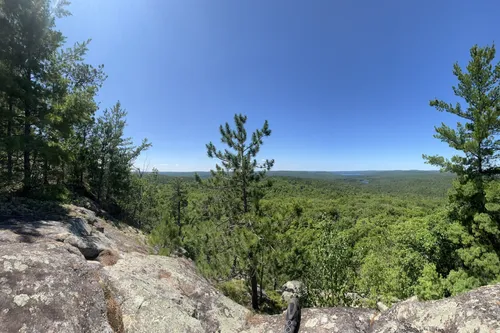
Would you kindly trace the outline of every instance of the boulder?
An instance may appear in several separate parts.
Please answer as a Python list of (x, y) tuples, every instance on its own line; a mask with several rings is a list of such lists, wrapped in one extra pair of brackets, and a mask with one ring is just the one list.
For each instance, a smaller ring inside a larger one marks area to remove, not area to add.
[(112, 242), (115, 248), (122, 252), (132, 252), (149, 253), (149, 247), (147, 244), (147, 237), (141, 231), (126, 224), (112, 219), (105, 212), (98, 209), (95, 204), (90, 201), (87, 205), (97, 211), (99, 211), (100, 216), (106, 216), (110, 219), (105, 219), (99, 216), (92, 210), (70, 204), (63, 207), (68, 211), (68, 215), (74, 218), (81, 218), (87, 221), (93, 228), (93, 235), (100, 238), (104, 237)]
[(386, 312), (375, 322), (372, 333), (436, 333), (446, 332), (469, 333), (483, 333), (500, 332), (500, 284), (490, 286), (485, 286), (458, 296), (437, 301), (419, 302), (414, 298), (398, 303)]
[[(144, 253), (148, 252), (145, 237), (140, 231), (129, 226), (115, 225), (109, 223), (102, 219), (95, 216), (95, 213), (84, 208), (78, 207), (71, 205), (66, 205), (67, 216), (58, 220), (46, 220), (15, 218), (11, 218), (0, 221), (0, 243), (36, 243), (50, 241), (57, 241), (66, 243), (78, 249), (87, 259), (92, 260), (97, 258), (102, 251), (107, 250), (115, 252), (122, 251), (124, 252), (133, 251)], [(105, 227), (106, 233), (100, 232), (97, 229), (101, 227)]]
[(388, 310), (389, 309), (388, 306), (383, 303), (384, 302), (378, 301), (376, 304), (377, 308), (380, 312), (384, 312)]
[(294, 280), (295, 281), (289, 281), (285, 283), (282, 287), (282, 298), (287, 304), (291, 299), (292, 297), (297, 296), (301, 296), (304, 291), (304, 286), (302, 282)]
[(4, 242), (11, 242), (34, 243), (50, 241), (57, 241), (66, 243), (76, 248), (88, 259), (93, 259), (97, 257), (101, 251), (115, 247), (114, 243), (104, 235), (99, 233), (93, 233), (90, 225), (83, 218), (72, 218), (62, 221), (28, 220), (11, 219), (0, 222), (0, 240)]
[(226, 297), (204, 278), (200, 276), (192, 262), (187, 259), (135, 253), (122, 253), (120, 259), (115, 265), (102, 268), (116, 293), (117, 300), (121, 307), (126, 332), (142, 333), (151, 332), (225, 332), (230, 333), (237, 332), (244, 328), (246, 318), (250, 315), (250, 311)]
[(106, 313), (107, 309), (103, 291), (97, 273), (91, 266), (87, 264), (85, 258), (73, 247), (60, 242), (44, 242), (32, 244), (26, 243), (0, 244), (0, 332), (59, 332), (64, 333), (93, 332), (114, 333), (108, 322)]

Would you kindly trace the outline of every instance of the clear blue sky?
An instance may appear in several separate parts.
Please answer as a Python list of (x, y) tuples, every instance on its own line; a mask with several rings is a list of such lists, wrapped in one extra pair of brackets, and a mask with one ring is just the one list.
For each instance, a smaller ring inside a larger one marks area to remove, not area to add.
[(421, 158), (421, 153), (450, 155), (451, 149), (432, 137), (435, 125), (456, 120), (428, 106), (428, 101), (434, 97), (455, 102), (451, 87), (456, 83), (451, 66), (456, 61), (465, 66), (472, 44), (487, 45), (499, 40), (500, 28), (500, 1), (466, 0), (390, 0), (338, 1), (240, 0), (72, 0), (72, 16), (57, 22), (70, 44), (92, 38), (87, 60), (93, 64), (103, 63), (109, 77), (98, 97), (102, 107), (110, 107), (119, 99), (128, 112), (127, 134), (137, 142), (146, 136), (154, 145), (137, 163), (167, 171), (209, 170), (215, 162), (206, 156), (205, 144), (211, 141), (220, 146), (219, 125), (232, 119), (234, 113), (243, 113), (249, 116), (249, 129), (254, 129), (268, 119), (273, 132), (261, 150), (261, 158), (275, 158), (275, 170), (327, 170), (430, 169)]

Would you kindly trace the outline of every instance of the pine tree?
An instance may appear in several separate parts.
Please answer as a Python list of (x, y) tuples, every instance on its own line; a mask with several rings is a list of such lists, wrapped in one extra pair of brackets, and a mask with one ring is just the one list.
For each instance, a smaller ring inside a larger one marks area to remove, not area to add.
[(259, 152), (260, 148), (263, 143), (263, 138), (272, 135), (267, 120), (265, 121), (263, 126), (260, 130), (256, 130), (252, 135), (250, 142), (247, 142), (247, 133), (244, 126), (247, 120), (247, 116), (235, 114), (234, 118), (236, 129), (232, 129), (228, 123), (219, 128), (221, 135), (221, 142), (227, 145), (229, 149), (222, 151), (216, 149), (215, 145), (211, 142), (206, 145), (208, 157), (219, 159), (220, 165), (216, 163), (216, 170), (210, 171), (216, 180), (225, 180), (231, 189), (238, 190), (242, 205), (241, 209), (243, 213), (249, 212), (249, 198), (251, 193), (252, 185), (258, 183), (273, 166), (275, 160), (266, 160), (262, 163), (258, 163), (255, 158)]
[(89, 157), (88, 161), (89, 165), (89, 178), (91, 189), (96, 195), (98, 201), (103, 202), (116, 199), (121, 196), (125, 196), (130, 185), (131, 178), (131, 172), (134, 162), (141, 152), (149, 148), (151, 145), (145, 138), (139, 147), (133, 145), (131, 139), (124, 137), (124, 131), (126, 124), (126, 111), (122, 109), (121, 105), (118, 101), (111, 109), (106, 109), (102, 117), (99, 117), (94, 127), (90, 140)]
[(94, 98), (106, 77), (103, 71), (102, 64), (96, 68), (84, 62), (90, 40), (81, 43), (76, 43), (73, 47), (58, 52), (51, 65), (52, 69), (53, 92), (52, 99), (53, 107), (46, 120), (48, 136), (45, 146), (48, 150), (48, 156), (54, 156), (53, 165), (58, 167), (62, 173), (58, 179), (64, 180), (64, 172), (68, 169), (70, 183), (83, 187), (84, 181), (85, 159), (87, 140), (90, 130), (94, 122), (94, 115), (98, 108)]
[[(266, 119), (262, 128), (253, 132), (249, 141), (245, 127), (247, 119), (245, 115), (237, 114), (234, 116), (235, 130), (227, 123), (219, 128), (221, 136), (221, 142), (227, 146), (223, 151), (217, 149), (212, 142), (206, 145), (208, 157), (218, 159), (220, 164), (216, 164), (216, 169), (211, 171), (213, 183), (221, 189), (225, 199), (229, 213), (229, 237), (238, 237), (230, 232), (236, 227), (244, 228), (242, 238), (255, 239), (252, 232), (255, 215), (250, 216), (252, 199), (256, 196), (257, 184), (263, 179), (267, 171), (272, 168), (275, 160), (266, 160), (262, 163), (257, 162), (256, 158), (263, 143), (263, 139), (272, 135)], [(246, 259), (252, 294), (252, 307), (257, 310), (259, 306), (258, 295), (258, 279), (258, 260), (255, 245), (249, 244)]]
[(20, 142), (23, 152), (23, 177), (24, 189), (27, 193), (31, 187), (33, 158), (32, 153), (39, 144), (40, 132), (44, 124), (44, 119), (51, 106), (50, 100), (52, 92), (50, 83), (50, 76), (48, 72), (48, 64), (58, 48), (62, 45), (64, 39), (61, 33), (55, 30), (55, 17), (69, 14), (64, 8), (66, 1), (61, 2), (59, 6), (52, 8), (50, 0), (5, 0), (1, 2), (0, 13), (0, 27), (3, 53), (1, 61), (8, 70), (11, 77), (9, 90), (18, 92), (18, 96), (10, 94), (9, 106), (15, 104), (21, 111), (18, 116), (22, 127), (22, 138)]
[(449, 279), (452, 285), (463, 285), (459, 289), (451, 287), (453, 293), (487, 283), (500, 276), (500, 221), (497, 208), (498, 203), (496, 193), (500, 171), (498, 163), (500, 144), (498, 137), (500, 133), (500, 64), (494, 64), (495, 47), (483, 47), (473, 46), (470, 51), (471, 58), (464, 72), (457, 62), (452, 70), (458, 81), (458, 85), (452, 88), (456, 96), (464, 100), (468, 106), (464, 107), (459, 103), (454, 104), (435, 99), (429, 103), (439, 111), (453, 114), (461, 118), (464, 122), (458, 122), (455, 129), (443, 124), (436, 128), (435, 137), (459, 152), (449, 160), (439, 156), (423, 156), (429, 164), (439, 166), (442, 170), (455, 173), (457, 177), (449, 196), (449, 217), (451, 222), (450, 229), (458, 247), (457, 252), (462, 264), (450, 273)]

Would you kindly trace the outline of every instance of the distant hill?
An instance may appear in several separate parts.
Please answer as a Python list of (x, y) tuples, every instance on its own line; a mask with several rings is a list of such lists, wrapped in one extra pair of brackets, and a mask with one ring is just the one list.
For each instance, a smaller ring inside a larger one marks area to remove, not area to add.
[[(396, 170), (378, 171), (374, 170), (356, 171), (292, 171), (281, 170), (277, 171), (271, 171), (267, 174), (271, 177), (289, 177), (296, 178), (319, 179), (341, 179), (347, 177), (359, 177), (363, 178), (370, 177), (411, 177), (434, 176), (441, 173), (438, 171), (408, 170)], [(210, 176), (210, 172), (205, 171), (195, 172), (196, 171), (188, 172), (183, 172), (165, 171), (163, 172), (159, 172), (159, 174), (170, 177), (192, 178), (197, 173), (202, 178), (206, 178)]]
[[(292, 186), (310, 186), (313, 188), (323, 188), (328, 187), (330, 191), (341, 189), (352, 191), (360, 191), (380, 194), (381, 193), (399, 195), (412, 195), (417, 194), (426, 197), (444, 198), (451, 185), (455, 175), (448, 173), (442, 173), (438, 171), (404, 170), (372, 171), (374, 170), (362, 171), (291, 171), (281, 170), (269, 172), (270, 179), (286, 180), (285, 183), (296, 184)], [(194, 181), (195, 172), (160, 172), (160, 177), (162, 182), (167, 182), (174, 177), (178, 177), (183, 178), (188, 181)], [(210, 172), (198, 172), (201, 178), (209, 178)]]

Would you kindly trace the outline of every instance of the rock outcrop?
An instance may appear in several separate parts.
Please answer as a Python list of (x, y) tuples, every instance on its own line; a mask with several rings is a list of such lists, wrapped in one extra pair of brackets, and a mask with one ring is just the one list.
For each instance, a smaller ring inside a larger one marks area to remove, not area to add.
[(121, 308), (112, 292), (113, 288), (103, 272), (102, 267), (116, 264), (120, 258), (120, 254), (129, 251), (148, 253), (144, 237), (139, 231), (127, 226), (116, 225), (96, 216), (94, 212), (84, 208), (66, 204), (53, 215), (43, 215), (44, 219), (37, 219), (33, 216), (2, 216), (0, 220), (0, 332), (42, 333), (46, 332), (69, 333), (84, 332), (123, 333)]
[[(108, 222), (87, 209), (66, 204), (64, 217), (37, 219), (9, 218), (0, 220), (0, 333), (23, 332), (93, 333), (200, 332), (241, 333), (282, 332), (284, 327), (284, 314), (271, 316), (255, 314), (221, 294), (211, 283), (199, 275), (193, 263), (189, 259), (149, 255), (144, 235), (133, 228)], [(401, 302), (382, 312), (370, 309), (354, 308), (322, 308), (302, 309), (300, 332), (388, 333), (485, 333), (500, 332), (500, 284), (483, 287), (456, 297), (432, 302), (419, 302), (414, 299)], [(294, 295), (301, 287), (289, 282), (282, 290)]]
[[(325, 333), (329, 332), (350, 333), (361, 333), (369, 332), (370, 326), (376, 315), (375, 310), (355, 308), (313, 308), (311, 309), (302, 309), (301, 318), (301, 322), (299, 332), (308, 333)], [(247, 328), (241, 331), (245, 333), (262, 333), (283, 332), (285, 315), (276, 315), (272, 316), (264, 315), (255, 315), (248, 319)]]
[(295, 296), (299, 296), (299, 297), (303, 294), (304, 290), (304, 286), (302, 282), (300, 281), (288, 281), (283, 285), (281, 289), (282, 293), (282, 298), (287, 304), (291, 299), (291, 298)]
[[(302, 309), (302, 322), (299, 332), (309, 333), (316, 332), (379, 333), (500, 333), (500, 284), (495, 285), (482, 287), (455, 297), (436, 301), (420, 302), (414, 298), (398, 303), (385, 312), (380, 313), (373, 310), (356, 308), (334, 308)], [(282, 331), (284, 315), (275, 316), (254, 316), (249, 320), (250, 326), (245, 332), (249, 333), (266, 332), (278, 332)]]
[(420, 302), (412, 299), (398, 303), (389, 310), (383, 313), (378, 320), (374, 323), (373, 328), (370, 332), (377, 333), (439, 333), (446, 332), (469, 333), (483, 333), (500, 332), (500, 284), (490, 286), (486, 286), (455, 297), (436, 301)]
[(52, 241), (56, 241), (66, 243), (76, 248), (88, 259), (96, 259), (103, 250), (110, 250), (116, 252), (121, 251), (125, 252), (132, 251), (147, 253), (147, 249), (143, 235), (135, 229), (128, 226), (122, 226), (120, 228), (96, 216), (95, 213), (85, 208), (70, 205), (66, 205), (67, 215), (57, 220), (40, 220), (31, 218), (27, 219), (23, 218), (11, 218), (0, 221), (0, 243), (34, 243)]
[(107, 321), (105, 299), (96, 269), (86, 263), (85, 259), (78, 250), (67, 244), (55, 242), (46, 242), (34, 244), (0, 244), (0, 332), (98, 332), (109, 333), (113, 332)]
[(246, 317), (250, 315), (250, 311), (224, 296), (207, 281), (198, 274), (192, 262), (186, 259), (134, 253), (125, 253), (115, 265), (103, 268), (109, 279), (117, 291), (117, 299), (122, 308), (124, 326), (127, 332), (145, 333), (154, 332), (238, 332), (244, 327)]

